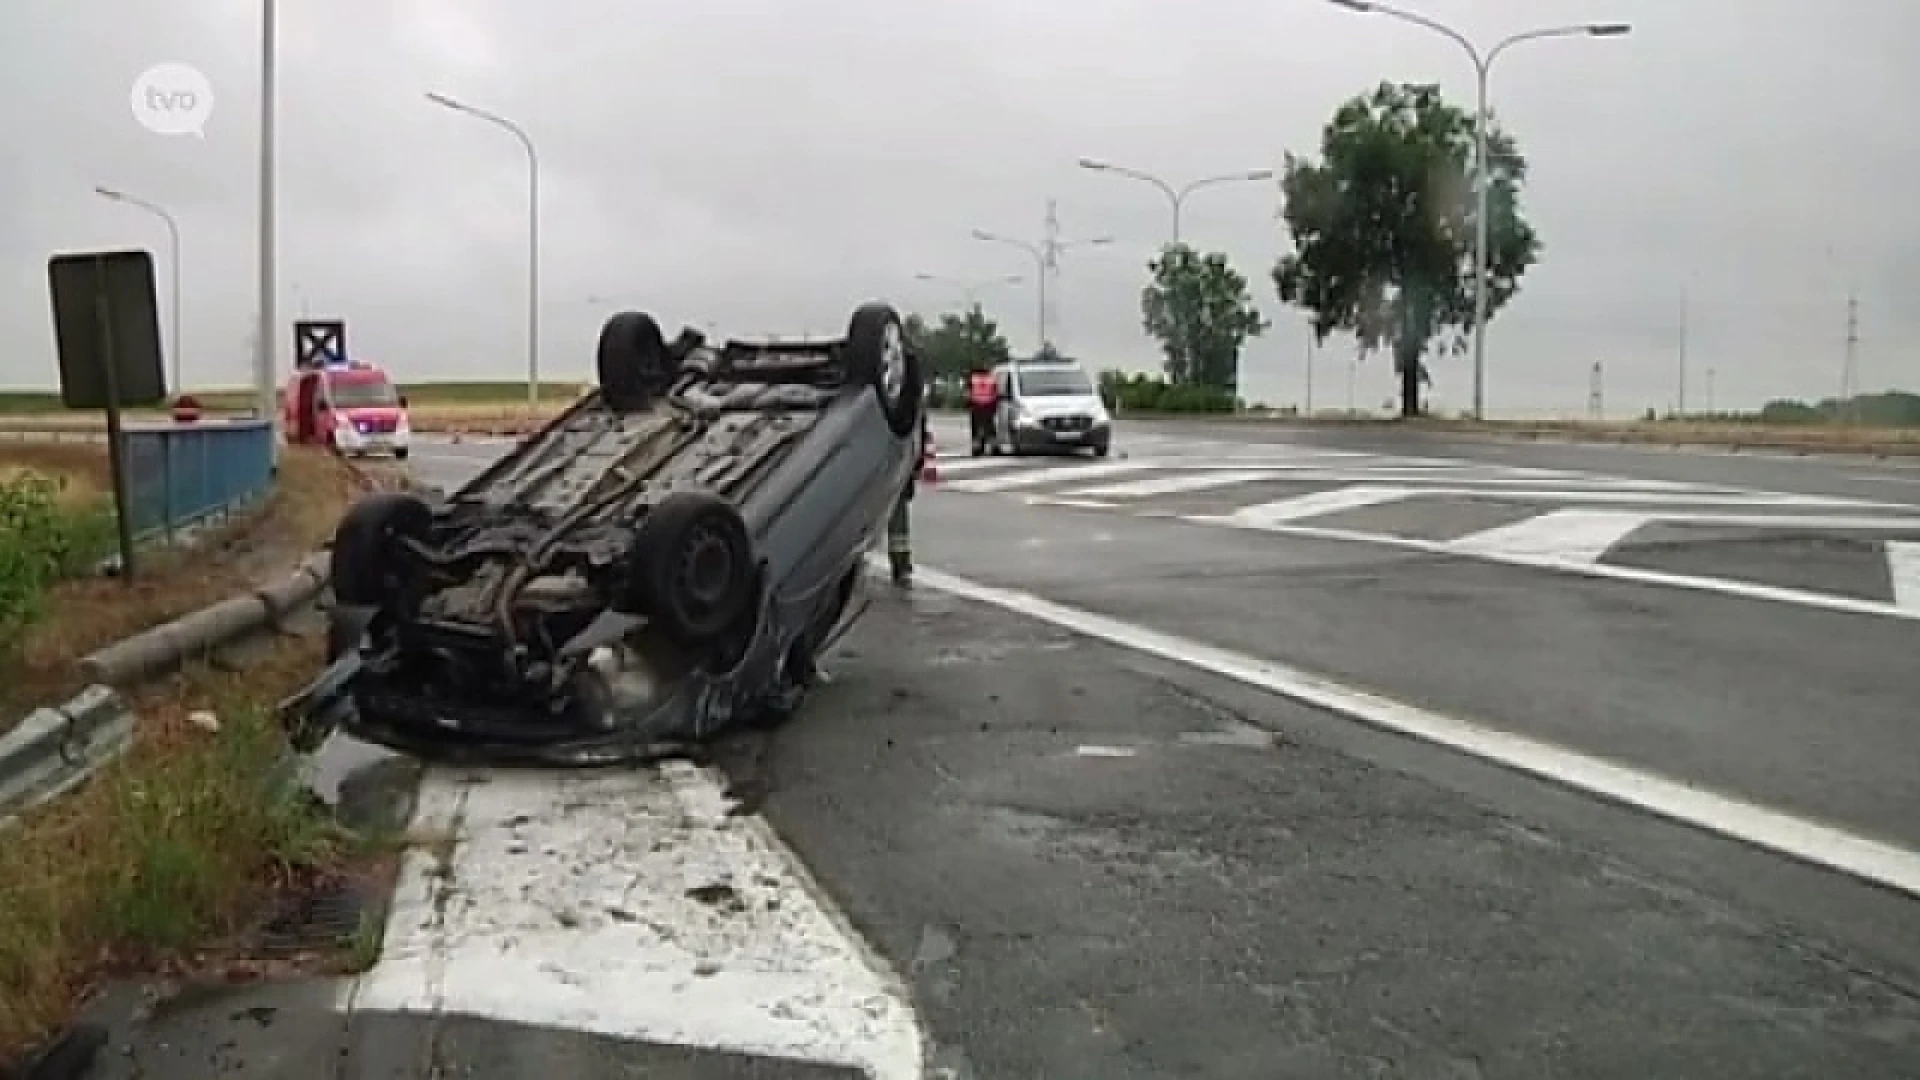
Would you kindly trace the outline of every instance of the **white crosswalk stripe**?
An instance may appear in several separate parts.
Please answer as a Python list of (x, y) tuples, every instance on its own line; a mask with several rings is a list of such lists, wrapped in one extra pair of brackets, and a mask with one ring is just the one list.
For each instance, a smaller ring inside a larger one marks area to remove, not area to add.
[(1427, 550), (1549, 569), (1603, 571), (1628, 578), (1799, 603), (1816, 594), (1708, 578), (1600, 565), (1652, 525), (1807, 535), (1830, 533), (1884, 537), (1886, 596), (1863, 609), (1920, 615), (1920, 505), (1764, 491), (1470, 460), (1370, 453), (1275, 443), (1242, 443), (1139, 436), (1117, 448), (1117, 460), (995, 457), (943, 459), (940, 489), (965, 495), (1015, 498), (1025, 505), (1164, 518), (1300, 536), (1371, 538), (1415, 545)]
[(1052, 483), (1084, 478), (1089, 479), (1149, 471), (1160, 467), (1159, 463), (1148, 461), (1120, 461), (1095, 464), (1057, 466), (975, 479), (963, 479), (947, 485), (949, 489), (977, 493), (987, 493), (1043, 486)]
[(1225, 470), (1182, 473), (1072, 490), (1064, 493), (1067, 497), (1103, 499), (1144, 497), (1233, 486), (1287, 476), (1281, 470)]

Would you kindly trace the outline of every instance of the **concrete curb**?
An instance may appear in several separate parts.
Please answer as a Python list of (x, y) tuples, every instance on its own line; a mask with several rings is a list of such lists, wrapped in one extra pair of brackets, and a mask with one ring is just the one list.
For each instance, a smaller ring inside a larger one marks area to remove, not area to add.
[(53, 798), (74, 787), (131, 745), (135, 717), (127, 700), (108, 686), (92, 685), (60, 707), (35, 709), (17, 728), (0, 738), (0, 815), (10, 816)]
[(289, 614), (313, 600), (327, 583), (329, 573), (326, 555), (312, 555), (287, 578), (215, 604), (97, 650), (79, 661), (79, 670), (89, 682), (123, 688), (174, 670), (187, 661), (199, 658), (228, 643), (278, 625)]

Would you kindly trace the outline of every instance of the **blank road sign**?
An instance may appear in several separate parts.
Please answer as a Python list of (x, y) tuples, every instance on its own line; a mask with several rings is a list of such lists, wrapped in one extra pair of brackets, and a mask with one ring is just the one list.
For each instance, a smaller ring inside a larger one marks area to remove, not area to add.
[[(55, 256), (48, 262), (63, 404), (72, 409), (105, 409), (109, 403), (107, 362), (113, 363), (113, 397), (119, 406), (139, 407), (161, 402), (166, 398), (153, 263), (149, 252), (139, 250), (72, 253)], [(99, 303), (103, 297), (107, 306), (104, 335)]]

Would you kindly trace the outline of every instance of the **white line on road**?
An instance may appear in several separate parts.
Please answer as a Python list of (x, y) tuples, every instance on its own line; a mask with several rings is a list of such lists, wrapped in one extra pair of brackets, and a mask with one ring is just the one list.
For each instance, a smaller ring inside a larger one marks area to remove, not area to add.
[(1018, 463), (1018, 459), (1003, 457), (982, 457), (958, 456), (951, 458), (936, 456), (934, 463), (941, 474), (958, 474), (1003, 469)]
[(1032, 487), (1073, 479), (1094, 479), (1142, 472), (1161, 467), (1159, 463), (1148, 461), (1128, 461), (1124, 462), (1059, 466), (1028, 471), (1012, 475), (1002, 475), (960, 480), (946, 485), (949, 489), (974, 493), (987, 493), (1026, 487)]
[(1145, 497), (1201, 491), (1264, 481), (1285, 477), (1287, 473), (1277, 470), (1214, 470), (1210, 471), (1181, 473), (1066, 491), (1064, 496), (1090, 498)]
[(1761, 529), (1795, 528), (1834, 531), (1876, 531), (1885, 530), (1920, 532), (1920, 516), (1853, 516), (1806, 514), (1751, 514), (1680, 511), (1675, 512), (1659, 511), (1645, 515), (1651, 519), (1671, 523)]
[(1879, 531), (1920, 532), (1920, 517), (1841, 516), (1806, 514), (1747, 514), (1655, 511), (1651, 512), (1567, 510), (1551, 512), (1455, 539), (1449, 545), (1462, 553), (1562, 559), (1590, 563), (1602, 558), (1614, 546), (1644, 525), (1657, 523), (1731, 527), (1762, 530)]
[(1450, 546), (1465, 553), (1543, 557), (1556, 557), (1584, 563), (1595, 562), (1606, 554), (1611, 548), (1650, 520), (1647, 515), (1616, 511), (1566, 510), (1543, 514), (1455, 539)]
[(1234, 652), (1012, 590), (989, 586), (929, 568), (919, 571), (919, 580), (930, 587), (1040, 620), (1106, 642), (1229, 678), (1375, 727), (1443, 746), (1496, 764), (1806, 862), (1914, 895), (1920, 895), (1920, 854), (1825, 824), (1572, 750), (1435, 712), (1278, 663)]
[(919, 1080), (923, 1062), (921, 1031), (904, 991), (829, 907), (798, 861), (758, 817), (730, 817), (723, 789), (709, 772), (673, 761), (653, 770), (429, 772), (422, 784), (411, 833), (431, 839), (405, 857), (378, 964), (348, 989), (345, 1009), (476, 1016), (675, 1045), (862, 1068), (877, 1080)]
[(1920, 543), (1913, 542), (1891, 541), (1886, 544), (1886, 551), (1893, 601), (1896, 606), (1920, 614)]
[(1063, 496), (1028, 495), (1020, 497), (1027, 505), (1042, 506), (1054, 506), (1096, 510), (1117, 509), (1120, 504), (1105, 501)]
[(1326, 515), (1400, 500), (1415, 494), (1414, 489), (1388, 486), (1355, 486), (1311, 493), (1287, 499), (1241, 507), (1231, 513), (1233, 523), (1253, 527), (1263, 527), (1310, 517)]
[(1897, 504), (1879, 504), (1776, 493), (1723, 494), (1708, 492), (1682, 494), (1662, 491), (1589, 490), (1571, 487), (1531, 490), (1496, 490), (1459, 487), (1419, 487), (1385, 484), (1363, 484), (1238, 508), (1228, 516), (1236, 523), (1257, 525), (1326, 515), (1416, 497), (1470, 497), (1482, 500), (1699, 506), (1703, 505), (1766, 506), (1809, 509), (1838, 507), (1904, 509)]
[(1231, 516), (1179, 515), (1178, 519), (1192, 523), (1244, 529), (1314, 540), (1368, 544), (1441, 556), (1460, 557), (1538, 570), (1663, 587), (1670, 587), (1837, 612), (1920, 621), (1920, 610), (1905, 608), (1898, 605), (1768, 585), (1559, 558), (1459, 549), (1446, 542), (1346, 529), (1242, 520)]

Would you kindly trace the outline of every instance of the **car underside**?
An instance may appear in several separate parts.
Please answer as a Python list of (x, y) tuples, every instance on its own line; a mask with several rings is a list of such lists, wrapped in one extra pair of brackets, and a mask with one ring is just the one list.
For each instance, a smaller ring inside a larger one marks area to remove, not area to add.
[(916, 467), (921, 417), (920, 370), (893, 309), (870, 303), (855, 312), (846, 338), (820, 342), (708, 345), (690, 331), (669, 344), (645, 314), (616, 314), (601, 333), (600, 386), (457, 491), (438, 500), (406, 492), (369, 495), (345, 516), (334, 537), (329, 668), (281, 711), (297, 746), (311, 749), (335, 729), (414, 753), (575, 763), (629, 759), (678, 750), (738, 720), (782, 718), (795, 708), (814, 675), (816, 661), (861, 611), (866, 554)]

